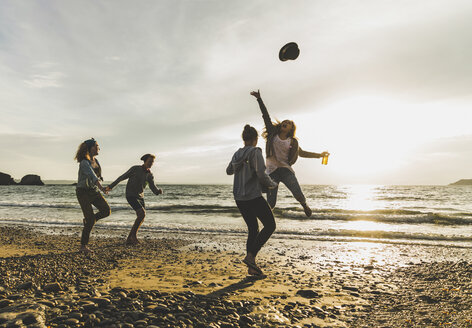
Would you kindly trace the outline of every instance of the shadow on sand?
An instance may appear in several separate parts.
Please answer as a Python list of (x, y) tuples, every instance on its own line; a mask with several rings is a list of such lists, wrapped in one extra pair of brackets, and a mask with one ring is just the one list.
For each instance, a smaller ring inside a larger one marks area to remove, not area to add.
[(244, 278), (239, 281), (227, 286), (220, 289), (214, 291), (206, 295), (206, 296), (211, 297), (218, 297), (227, 296), (227, 294), (253, 286), (256, 281), (261, 280), (266, 278), (265, 274), (262, 276), (248, 276)]

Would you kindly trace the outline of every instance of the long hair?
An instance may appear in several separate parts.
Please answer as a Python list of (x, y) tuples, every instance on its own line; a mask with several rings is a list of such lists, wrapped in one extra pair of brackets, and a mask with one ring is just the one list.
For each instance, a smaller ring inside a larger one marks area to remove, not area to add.
[(82, 160), (86, 159), (90, 161), (91, 159), (90, 152), (89, 154), (89, 149), (86, 143), (84, 142), (82, 142), (79, 146), (77, 150), (76, 154), (74, 158), (76, 161), (80, 163)]
[[(275, 129), (275, 134), (279, 134), (281, 130), (282, 122), (286, 121), (290, 121), (292, 124), (292, 128), (289, 132), (287, 136), (292, 138), (296, 139), (296, 135), (295, 137), (296, 131), (296, 126), (294, 122), (290, 120), (286, 120), (282, 121), (276, 120), (276, 121), (272, 123)], [(266, 128), (264, 127), (263, 131), (261, 134), (262, 138), (263, 137), (266, 141), (268, 137), (268, 133)]]

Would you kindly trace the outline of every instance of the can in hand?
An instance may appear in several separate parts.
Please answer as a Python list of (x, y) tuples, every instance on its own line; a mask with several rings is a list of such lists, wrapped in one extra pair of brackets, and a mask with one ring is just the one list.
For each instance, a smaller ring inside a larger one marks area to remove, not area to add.
[(322, 164), (323, 165), (327, 165), (328, 161), (328, 159), (329, 155), (325, 155), (327, 156), (323, 156), (322, 161), (321, 165)]

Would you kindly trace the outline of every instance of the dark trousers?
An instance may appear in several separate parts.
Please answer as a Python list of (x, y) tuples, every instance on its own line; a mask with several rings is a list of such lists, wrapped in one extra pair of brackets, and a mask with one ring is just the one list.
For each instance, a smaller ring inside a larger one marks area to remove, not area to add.
[[(266, 200), (262, 196), (260, 197), (246, 201), (236, 201), (237, 206), (245, 221), (248, 227), (248, 236), (246, 248), (248, 253), (249, 252), (255, 256), (270, 237), (275, 230), (276, 226), (275, 220), (272, 212)], [(264, 227), (261, 231), (259, 231), (258, 218), (261, 221)]]
[[(96, 221), (97, 221), (110, 215), (111, 211), (109, 205), (100, 192), (92, 189), (88, 189), (78, 188), (76, 191), (77, 198), (81, 207), (82, 211), (84, 215), (84, 227), (82, 232), (81, 243), (83, 245), (88, 245), (90, 233)], [(93, 205), (99, 210), (95, 215), (92, 206)]]
[[(281, 182), (285, 184), (287, 188), (291, 191), (296, 200), (303, 204), (307, 202), (296, 177), (294, 173), (288, 168), (282, 167), (283, 168), (278, 168), (269, 175), (277, 184)], [(277, 200), (278, 186), (273, 189), (269, 189), (267, 193), (267, 200), (271, 208), (274, 208)]]

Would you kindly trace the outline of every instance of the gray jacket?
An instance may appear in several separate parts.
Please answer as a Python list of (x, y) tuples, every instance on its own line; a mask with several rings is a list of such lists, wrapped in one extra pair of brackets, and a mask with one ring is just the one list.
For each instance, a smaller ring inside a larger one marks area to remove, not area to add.
[(78, 181), (76, 187), (78, 189), (93, 189), (97, 191), (98, 192), (99, 190), (97, 185), (96, 184), (99, 179), (96, 174), (92, 166), (90, 161), (86, 159), (83, 159), (80, 163), (79, 167), (78, 176)]
[(272, 188), (276, 187), (277, 185), (265, 172), (266, 168), (262, 154), (261, 148), (250, 146), (246, 146), (236, 151), (226, 170), (227, 174), (230, 175), (234, 174), (233, 192), (235, 200), (240, 200), (242, 201), (254, 199), (262, 196), (262, 190), (261, 186)]

